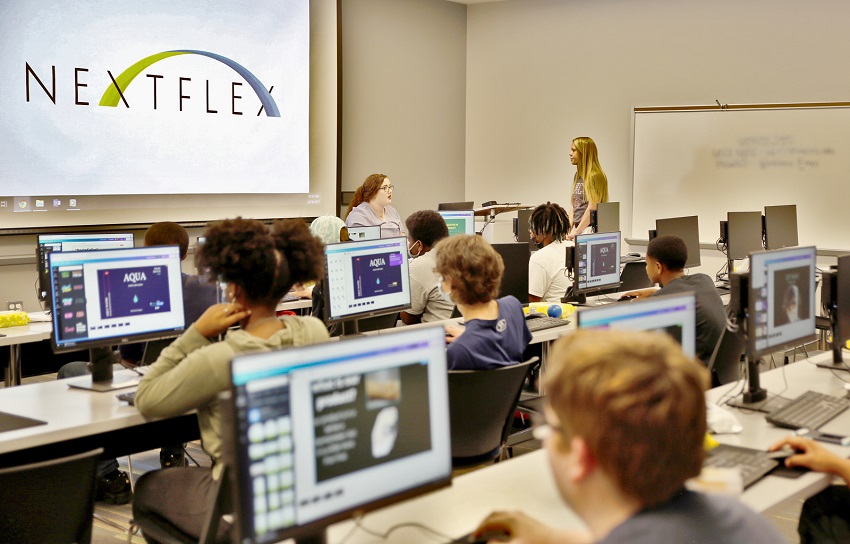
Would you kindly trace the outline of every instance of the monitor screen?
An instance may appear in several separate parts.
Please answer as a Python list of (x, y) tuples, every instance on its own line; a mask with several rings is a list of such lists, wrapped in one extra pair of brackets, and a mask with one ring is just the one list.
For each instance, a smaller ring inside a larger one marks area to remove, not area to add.
[(465, 202), (458, 202), (438, 203), (438, 210), (469, 210), (474, 208), (474, 201), (467, 201)]
[(673, 235), (679, 237), (685, 242), (687, 248), (688, 256), (685, 266), (687, 268), (701, 266), (698, 216), (686, 216), (684, 217), (656, 219), (656, 236)]
[(727, 217), (727, 237), (728, 259), (744, 259), (752, 252), (763, 250), (762, 237), (762, 217), (761, 212), (728, 212)]
[(461, 234), (471, 235), (475, 235), (475, 227), (474, 210), (470, 210), (450, 211), (438, 211), (445, 221), (449, 232), (449, 236)]
[(237, 543), (266, 543), (324, 533), (324, 527), (357, 511), (368, 510), (448, 485), (451, 479), (451, 454), (445, 341), (443, 327), (430, 327), (235, 357), (232, 361), (231, 420), (223, 428), (224, 441), (234, 446), (229, 465), (235, 467), (234, 505), (237, 510)]
[(836, 322), (837, 320), (836, 334), (837, 338), (833, 337), (833, 344), (837, 343), (843, 346), (846, 341), (850, 339), (850, 255), (838, 256), (837, 271), (837, 279), (835, 287), (836, 311)]
[(815, 338), (815, 246), (755, 252), (750, 255), (750, 274), (748, 300), (748, 347), (750, 357), (758, 357), (786, 348), (800, 345)]
[(504, 243), (491, 245), (502, 258), (504, 266), (504, 271), (499, 292), (499, 298), (510, 295), (518, 299), (523, 305), (528, 303), (529, 274), (530, 246), (526, 243)]
[(648, 298), (629, 302), (615, 303), (589, 308), (580, 308), (577, 313), (577, 327), (582, 328), (623, 329), (645, 331), (656, 331), (670, 334), (682, 347), (684, 352), (691, 357), (695, 357), (696, 331), (696, 318), (695, 313), (696, 301), (694, 293), (681, 295), (653, 296)]
[(324, 293), (326, 305), (326, 321), (331, 322), (384, 314), (402, 310), (411, 307), (407, 241), (405, 237), (397, 237), (369, 241), (329, 244), (325, 246), (326, 281)]
[(371, 225), (369, 226), (347, 227), (350, 241), (360, 241), (380, 239), (381, 237), (381, 225)]
[(51, 308), (54, 333), (52, 337), (54, 352), (106, 346), (143, 340), (173, 336), (185, 328), (179, 246), (155, 246), (112, 250), (49, 253), (48, 258), (52, 297)]
[(605, 202), (597, 204), (596, 217), (596, 221), (595, 232), (600, 233), (615, 232), (620, 231), (620, 202)]
[(783, 205), (781, 206), (765, 206), (764, 225), (765, 249), (780, 249), (786, 247), (798, 246), (798, 238), (796, 205)]
[(578, 293), (586, 293), (613, 286), (618, 286), (620, 282), (620, 258), (621, 236), (620, 232), (608, 233), (581, 234), (576, 237), (574, 275), (574, 290)]
[(39, 299), (44, 301), (48, 300), (50, 283), (47, 254), (51, 252), (71, 252), (75, 251), (129, 248), (134, 247), (134, 235), (130, 233), (99, 233), (97, 234), (42, 234), (37, 236), (37, 258), (39, 277)]

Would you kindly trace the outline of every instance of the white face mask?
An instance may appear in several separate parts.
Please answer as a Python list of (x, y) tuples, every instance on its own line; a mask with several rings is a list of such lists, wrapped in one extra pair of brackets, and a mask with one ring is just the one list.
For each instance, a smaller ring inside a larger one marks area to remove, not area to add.
[(417, 240), (414, 244), (409, 247), (408, 250), (409, 257), (410, 259), (414, 259), (420, 256), (421, 254), (421, 246), (419, 252), (415, 254), (412, 252), (414, 247), (421, 242)]
[(447, 292), (443, 290), (442, 284), (443, 282), (442, 277), (438, 276), (438, 281), (437, 285), (439, 293), (443, 299), (450, 303), (455, 304), (451, 297), (451, 291)]

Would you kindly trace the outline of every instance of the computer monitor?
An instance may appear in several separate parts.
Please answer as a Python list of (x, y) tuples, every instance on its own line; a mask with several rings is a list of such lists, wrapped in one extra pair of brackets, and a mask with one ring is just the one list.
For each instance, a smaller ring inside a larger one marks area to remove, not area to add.
[(751, 252), (763, 250), (762, 235), (762, 219), (761, 212), (727, 212), (727, 256), (729, 260), (746, 259)]
[(367, 241), (330, 244), (325, 246), (326, 283), (324, 291), (326, 314), (325, 319), (329, 323), (380, 315), (401, 311), (410, 307), (411, 301), (407, 241), (404, 236)]
[(613, 303), (592, 308), (580, 308), (577, 312), (577, 327), (589, 329), (620, 329), (662, 332), (668, 334), (678, 342), (688, 356), (695, 357), (696, 332), (696, 318), (695, 313), (696, 301), (694, 293), (677, 295), (655, 296), (626, 303)]
[(594, 215), (591, 219), (595, 218), (595, 222), (592, 223), (593, 231), (597, 233), (615, 232), (620, 231), (620, 202), (604, 202), (598, 204)]
[(850, 366), (844, 363), (842, 352), (846, 343), (850, 338), (850, 255), (844, 255), (838, 257), (836, 266), (822, 273), (821, 299), (824, 310), (829, 319), (832, 336), (833, 356), (833, 363), (818, 363), (819, 366), (841, 370), (850, 371)]
[(621, 232), (581, 234), (575, 237), (574, 260), (572, 266), (574, 279), (573, 290), (573, 295), (584, 295), (612, 287), (618, 287), (620, 282), (620, 262)]
[(780, 206), (766, 206), (764, 217), (764, 245), (765, 249), (780, 249), (786, 247), (793, 247), (798, 245), (798, 237), (796, 205), (782, 205)]
[(518, 299), (523, 305), (528, 303), (529, 274), (530, 246), (526, 243), (504, 243), (491, 245), (502, 258), (504, 265), (504, 271), (499, 292), (499, 297), (511, 295)]
[(47, 254), (51, 252), (68, 252), (88, 250), (97, 250), (127, 248), (134, 248), (134, 235), (130, 233), (97, 233), (93, 234), (41, 234), (37, 236), (37, 256), (39, 288), (39, 300), (49, 302), (50, 290), (50, 281)]
[(673, 235), (679, 237), (685, 242), (687, 248), (688, 256), (687, 260), (685, 264), (685, 268), (696, 267), (701, 265), (699, 230), (698, 216), (685, 216), (683, 217), (656, 219), (656, 236)]
[(750, 254), (750, 263), (747, 330), (748, 334), (748, 355), (753, 359), (784, 349), (801, 345), (816, 338), (815, 327), (815, 246), (755, 252)]
[(522, 243), (532, 244), (529, 222), (534, 209), (519, 209), (517, 212), (517, 217), (513, 221), (513, 228), (515, 240)]
[(450, 236), (461, 234), (471, 235), (475, 235), (475, 226), (474, 211), (470, 209), (468, 210), (447, 211), (441, 210), (437, 212), (441, 215), (446, 223)]
[(381, 239), (381, 225), (373, 225), (371, 226), (347, 227), (350, 241), (363, 241)]
[(236, 356), (231, 363), (232, 385), (222, 432), (226, 446), (225, 463), (232, 476), (236, 534), (233, 542), (268, 543), (294, 538), (296, 542), (324, 542), (325, 527), (353, 515), (450, 485), (452, 468), (445, 341), (443, 327), (428, 327), (256, 354)]
[(110, 390), (119, 384), (111, 384), (112, 374), (111, 354), (113, 345), (174, 336), (184, 329), (184, 318), (180, 251), (178, 246), (155, 246), (112, 250), (65, 252), (52, 252), (48, 254), (53, 332), (51, 339), (53, 349), (56, 353), (89, 348), (94, 366), (93, 382), (76, 384), (100, 390)]
[(437, 210), (469, 210), (474, 208), (474, 201), (466, 201), (464, 202), (459, 202), (439, 203)]

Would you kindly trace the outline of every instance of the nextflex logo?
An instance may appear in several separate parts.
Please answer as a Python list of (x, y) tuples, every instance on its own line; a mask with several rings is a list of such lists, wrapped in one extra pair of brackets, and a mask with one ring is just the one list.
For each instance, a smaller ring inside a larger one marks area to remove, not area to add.
[[(211, 52), (185, 49), (161, 52), (141, 59), (127, 68), (115, 78), (110, 70), (106, 71), (110, 80), (97, 105), (108, 107), (116, 107), (121, 103), (127, 108), (131, 107), (125, 95), (126, 91), (138, 75), (159, 61), (179, 55), (198, 55), (218, 61), (232, 69), (248, 83), (256, 94), (261, 104), (258, 116), (265, 112), (268, 117), (280, 117), (280, 112), (276, 103), (271, 94), (273, 86), (267, 90), (257, 77), (242, 65), (224, 56)], [(51, 66), (50, 91), (29, 63), (26, 63), (26, 101), (30, 103), (31, 97), (30, 89), (32, 78), (39, 85), (50, 100), (56, 105), (56, 65)], [(89, 85), (85, 80), (88, 68), (74, 67), (74, 105), (90, 105), (82, 94)], [(178, 80), (178, 96), (179, 110), (183, 111), (184, 102), (192, 99), (188, 87), (193, 78), (180, 76)], [(231, 115), (243, 115), (236, 103), (244, 97), (240, 94), (243, 82), (234, 81), (230, 82)], [(158, 88), (156, 83), (166, 77), (160, 74), (145, 73), (151, 82), (153, 109), (157, 109)], [(219, 113), (210, 102), (210, 82), (208, 78), (205, 82), (206, 94), (206, 113)]]

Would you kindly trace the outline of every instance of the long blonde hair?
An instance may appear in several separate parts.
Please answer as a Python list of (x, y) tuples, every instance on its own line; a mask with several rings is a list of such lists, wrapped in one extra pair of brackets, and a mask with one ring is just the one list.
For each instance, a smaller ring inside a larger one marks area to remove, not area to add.
[(580, 176), (584, 182), (584, 202), (590, 202), (594, 204), (608, 201), (608, 183), (607, 176), (601, 168), (598, 157), (598, 153), (596, 145), (590, 137), (577, 137), (572, 142), (579, 154), (579, 161), (572, 187), (573, 194)]

